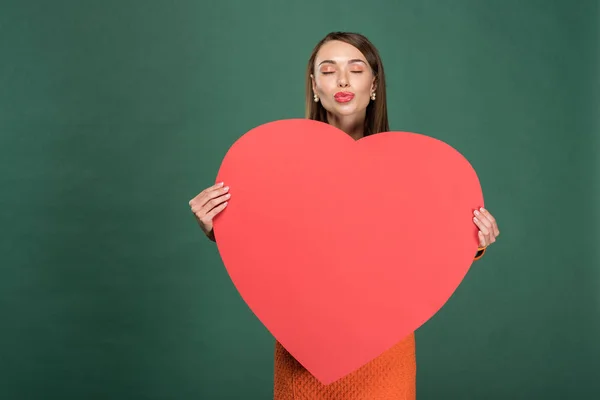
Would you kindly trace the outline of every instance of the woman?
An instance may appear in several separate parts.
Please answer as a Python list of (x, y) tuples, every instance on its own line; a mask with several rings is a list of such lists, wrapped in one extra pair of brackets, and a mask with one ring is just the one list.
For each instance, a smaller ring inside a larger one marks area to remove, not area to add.
[[(328, 35), (317, 44), (309, 60), (306, 75), (306, 117), (331, 124), (342, 130), (356, 140), (368, 135), (389, 131), (384, 70), (378, 51), (365, 37), (359, 34), (336, 32)], [(274, 399), (279, 400), (304, 399), (308, 400), (329, 399), (351, 400), (358, 399), (416, 399), (416, 363), (414, 334), (411, 334), (386, 352), (349, 375), (327, 386), (321, 384), (305, 369), (276, 341), (275, 349)], [(214, 241), (212, 220), (226, 207), (229, 196), (227, 187), (221, 184), (206, 189), (190, 201), (191, 209), (205, 234)], [(481, 258), (489, 245), (495, 242), (499, 232), (495, 219), (487, 210), (482, 209), (474, 212), (473, 220), (479, 229), (480, 246), (474, 260)]]

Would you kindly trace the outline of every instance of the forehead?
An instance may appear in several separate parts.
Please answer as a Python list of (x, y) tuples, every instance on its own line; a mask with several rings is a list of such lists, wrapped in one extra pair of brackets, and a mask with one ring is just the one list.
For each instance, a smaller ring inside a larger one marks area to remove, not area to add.
[(330, 41), (322, 45), (317, 54), (315, 61), (317, 65), (324, 60), (331, 60), (337, 62), (345, 62), (352, 59), (359, 59), (366, 62), (365, 56), (355, 47), (347, 43), (341, 41), (337, 41)]

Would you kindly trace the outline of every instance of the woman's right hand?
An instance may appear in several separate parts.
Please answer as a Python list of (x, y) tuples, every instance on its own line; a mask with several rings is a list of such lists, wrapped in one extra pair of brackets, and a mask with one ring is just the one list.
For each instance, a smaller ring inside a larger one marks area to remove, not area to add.
[(219, 183), (208, 188), (202, 191), (189, 202), (191, 209), (198, 223), (205, 234), (208, 238), (214, 241), (215, 240), (213, 230), (213, 218), (227, 206), (230, 195), (228, 192), (229, 188), (225, 187), (223, 183)]

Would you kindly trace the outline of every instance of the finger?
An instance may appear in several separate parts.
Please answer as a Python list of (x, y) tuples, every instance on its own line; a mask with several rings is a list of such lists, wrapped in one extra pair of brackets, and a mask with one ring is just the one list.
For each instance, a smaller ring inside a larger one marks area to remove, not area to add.
[(479, 246), (483, 248), (488, 246), (487, 245), (486, 240), (482, 232), (480, 231), (478, 232), (479, 242)]
[(493, 216), (489, 211), (482, 207), (479, 211), (491, 222), (492, 226), (492, 230), (495, 236), (497, 237), (500, 233), (498, 228), (496, 219)]
[(192, 212), (195, 214), (199, 214), (199, 218), (207, 214), (214, 208), (218, 206), (229, 199), (232, 196), (228, 193), (212, 198), (202, 205), (199, 203), (192, 205)]
[(220, 182), (216, 183), (212, 186), (208, 188), (207, 188), (203, 191), (208, 191), (216, 189), (224, 186), (224, 182)]
[(492, 223), (488, 218), (486, 214), (477, 210), (475, 210), (474, 213), (477, 218), (485, 225), (490, 232), (493, 230), (493, 225)]
[(195, 198), (190, 201), (190, 206), (198, 206), (202, 207), (206, 205), (211, 200), (228, 192), (230, 188), (227, 186), (223, 187), (217, 186), (216, 188), (208, 189), (206, 190)]
[(490, 233), (490, 231), (486, 224), (481, 221), (478, 217), (474, 217), (473, 220), (477, 226), (484, 235), (484, 236), (488, 237)]
[(216, 215), (217, 215), (227, 207), (228, 203), (227, 201), (223, 203), (222, 203), (218, 206), (213, 208), (208, 214), (207, 212), (205, 219), (212, 221)]
[(474, 213), (477, 217), (480, 222), (485, 226), (486, 230), (482, 230), (486, 238), (487, 245), (493, 244), (496, 240), (496, 237), (494, 229), (494, 226), (492, 222), (488, 217), (489, 213), (480, 212), (476, 210)]
[(203, 196), (207, 193), (211, 191), (215, 190), (224, 186), (224, 184), (223, 182), (219, 182), (203, 190), (193, 198), (189, 201), (190, 206), (194, 201)]
[(491, 244), (496, 239), (493, 239), (490, 231), (485, 224), (476, 217), (473, 218), (475, 219), (473, 219), (475, 223), (479, 228), (480, 229), (479, 234), (483, 236), (484, 240), (484, 246), (487, 246)]

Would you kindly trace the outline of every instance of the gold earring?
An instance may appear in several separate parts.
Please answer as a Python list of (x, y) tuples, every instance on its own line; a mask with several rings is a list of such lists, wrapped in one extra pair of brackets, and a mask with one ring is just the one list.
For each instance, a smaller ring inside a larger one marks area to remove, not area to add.
[(376, 100), (376, 93), (374, 92), (371, 94), (371, 98), (373, 101)]

